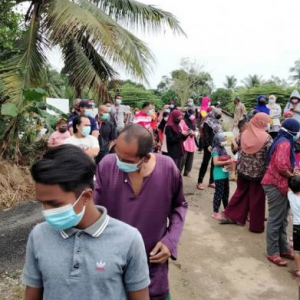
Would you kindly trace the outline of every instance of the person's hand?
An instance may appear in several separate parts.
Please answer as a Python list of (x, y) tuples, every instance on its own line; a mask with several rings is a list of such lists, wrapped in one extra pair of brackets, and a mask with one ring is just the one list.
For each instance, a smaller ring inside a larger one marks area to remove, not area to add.
[(184, 130), (182, 130), (182, 134), (185, 136), (188, 136), (189, 134), (189, 132)]
[(299, 174), (299, 168), (295, 167), (297, 168), (294, 169), (293, 176), (298, 176)]
[(209, 146), (208, 149), (209, 152), (213, 151), (212, 150), (212, 146)]
[(189, 131), (189, 136), (191, 137), (195, 136), (195, 132), (192, 130)]
[(150, 263), (154, 263), (161, 264), (165, 263), (171, 256), (171, 253), (168, 247), (161, 242), (158, 242), (150, 254)]

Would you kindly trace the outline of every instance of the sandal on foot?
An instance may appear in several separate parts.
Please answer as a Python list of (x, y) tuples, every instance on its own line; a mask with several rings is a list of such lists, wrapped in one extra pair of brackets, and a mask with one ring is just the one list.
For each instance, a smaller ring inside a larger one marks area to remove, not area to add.
[(220, 224), (236, 224), (236, 222), (232, 220), (225, 217), (226, 218), (222, 220), (221, 219)]
[(287, 259), (294, 260), (294, 254), (291, 252), (285, 252), (287, 253), (282, 253), (281, 256), (282, 257)]
[(267, 256), (268, 260), (275, 264), (276, 265), (281, 267), (285, 267), (287, 266), (287, 262), (284, 260), (278, 255), (269, 255), (271, 256)]
[(204, 190), (204, 187), (202, 183), (200, 183), (197, 185), (197, 189), (200, 190)]
[(213, 218), (220, 221), (224, 220), (225, 218), (222, 214), (214, 212), (211, 216)]

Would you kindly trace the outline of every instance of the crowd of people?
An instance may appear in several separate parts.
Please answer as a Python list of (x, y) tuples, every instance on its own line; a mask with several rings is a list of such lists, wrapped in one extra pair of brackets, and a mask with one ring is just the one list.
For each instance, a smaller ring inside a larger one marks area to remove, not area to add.
[[(279, 266), (287, 266), (286, 259), (295, 259), (298, 269), (294, 274), (300, 278), (300, 178), (299, 174), (300, 156), (300, 94), (294, 90), (285, 108), (282, 122), (282, 111), (274, 95), (257, 97), (257, 105), (248, 114), (244, 105), (238, 97), (234, 98), (235, 109), (231, 144), (229, 140), (230, 134), (222, 130), (222, 110), (216, 105), (212, 105), (209, 97), (203, 97), (200, 107), (196, 106), (193, 99), (188, 99), (184, 107), (178, 108), (173, 99), (159, 111), (152, 103), (145, 101), (140, 110), (123, 105), (121, 96), (117, 95), (113, 101), (108, 101), (98, 107), (98, 113), (94, 116), (94, 101), (74, 99), (73, 108), (68, 120), (60, 119), (57, 124), (56, 131), (49, 136), (47, 152), (32, 165), (31, 172), (35, 182), (37, 200), (43, 204), (43, 214), (46, 222), (36, 226), (29, 236), (23, 279), (26, 286), (26, 299), (59, 299), (63, 293), (66, 299), (102, 299), (159, 300), (170, 299), (168, 279), (168, 259), (177, 259), (177, 249), (188, 206), (184, 196), (182, 176), (191, 177), (195, 151), (203, 152), (196, 189), (202, 191), (207, 187), (214, 190), (212, 217), (222, 224), (245, 225), (248, 219), (250, 232), (259, 233), (264, 232), (266, 217), (265, 213), (266, 197), (268, 202), (267, 229), (267, 259)], [(289, 242), (287, 233), (289, 206), (293, 214), (293, 241)], [(230, 179), (236, 179), (236, 190), (230, 200)], [(210, 171), (208, 185), (203, 182), (210, 164)], [(225, 210), (220, 211), (222, 203)]]

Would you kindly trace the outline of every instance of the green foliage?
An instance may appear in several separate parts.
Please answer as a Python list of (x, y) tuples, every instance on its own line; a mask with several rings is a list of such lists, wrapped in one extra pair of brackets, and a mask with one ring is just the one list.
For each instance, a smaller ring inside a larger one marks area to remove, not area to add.
[(220, 88), (213, 92), (211, 96), (212, 104), (217, 103), (215, 102), (220, 102), (220, 106), (225, 109), (226, 109), (227, 105), (231, 102), (232, 102), (233, 95), (232, 91), (227, 89), (221, 88)]
[(258, 95), (263, 94), (267, 97), (273, 94), (277, 97), (277, 103), (281, 105), (283, 109), (284, 108), (289, 98), (291, 93), (295, 88), (296, 87), (285, 87), (279, 86), (275, 84), (263, 84), (263, 85), (246, 90), (239, 95), (241, 99), (241, 100), (245, 105), (248, 111), (253, 109), (256, 104), (257, 104), (256, 99)]
[[(1, 23), (0, 30), (0, 53), (3, 60), (3, 55), (8, 56), (9, 52), (15, 49), (17, 40), (20, 39), (22, 33), (21, 26), (22, 16), (14, 11), (12, 8), (16, 3), (16, 1), (8, 0), (0, 1), (0, 25)], [(1, 59), (0, 62), (1, 64)]]
[(225, 88), (231, 90), (233, 90), (236, 86), (237, 82), (237, 78), (236, 80), (235, 76), (226, 76), (226, 81), (224, 83)]
[(169, 104), (169, 102), (171, 99), (175, 100), (177, 106), (181, 105), (180, 100), (176, 93), (172, 90), (170, 89), (162, 93), (160, 97), (161, 97), (161, 101), (165, 104)]
[[(128, 81), (118, 87), (118, 91), (122, 96), (123, 103), (124, 105), (128, 105), (132, 108), (141, 108), (142, 104), (146, 101), (150, 102), (154, 105), (159, 108), (162, 108), (163, 104), (159, 97), (155, 95), (153, 91), (149, 90), (147, 90), (141, 85), (136, 84), (129, 81)], [(111, 94), (115, 94), (115, 92), (111, 92)]]
[(251, 89), (255, 87), (257, 87), (263, 84), (262, 76), (259, 76), (255, 74), (253, 75), (247, 75), (249, 76), (242, 81), (245, 85), (246, 88)]

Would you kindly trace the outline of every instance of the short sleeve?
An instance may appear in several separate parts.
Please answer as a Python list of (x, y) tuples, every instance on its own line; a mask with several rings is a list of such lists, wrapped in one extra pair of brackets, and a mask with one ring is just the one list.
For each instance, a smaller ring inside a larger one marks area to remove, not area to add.
[(91, 130), (92, 132), (95, 131), (99, 130), (98, 124), (95, 118), (90, 118), (91, 124)]
[(44, 286), (43, 285), (42, 275), (39, 268), (34, 247), (34, 239), (33, 235), (34, 229), (30, 234), (28, 239), (26, 251), (26, 256), (25, 265), (23, 271), (23, 277), (22, 275), (24, 285), (36, 288), (40, 288)]
[(91, 148), (100, 148), (98, 139), (93, 136), (90, 136), (92, 143)]
[(131, 292), (141, 290), (148, 287), (150, 284), (149, 272), (149, 268), (147, 262), (146, 252), (143, 240), (139, 232), (136, 229), (136, 233), (132, 242), (129, 249), (127, 257), (127, 265), (124, 274), (124, 278), (123, 278), (125, 286), (127, 291)]
[(212, 157), (216, 157), (219, 156), (219, 153), (215, 151), (212, 151), (212, 155), (211, 153)]

